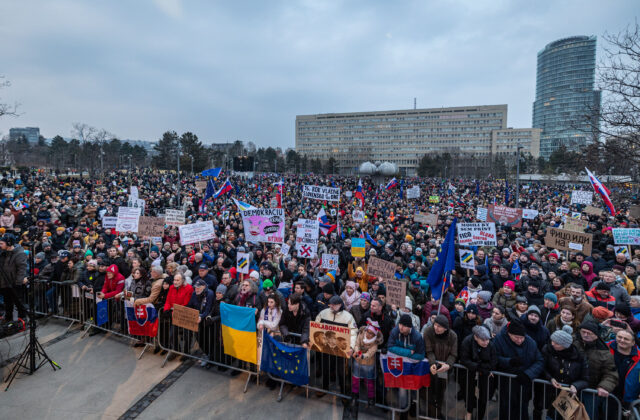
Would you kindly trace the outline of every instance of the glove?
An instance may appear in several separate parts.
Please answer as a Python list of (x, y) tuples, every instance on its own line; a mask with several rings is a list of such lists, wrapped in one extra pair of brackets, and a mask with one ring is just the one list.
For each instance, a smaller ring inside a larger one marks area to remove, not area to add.
[(513, 357), (509, 360), (509, 366), (512, 367), (518, 367), (522, 365), (522, 360), (517, 356)]
[(522, 371), (517, 373), (517, 377), (516, 379), (519, 384), (524, 386), (529, 384), (531, 380), (527, 374)]

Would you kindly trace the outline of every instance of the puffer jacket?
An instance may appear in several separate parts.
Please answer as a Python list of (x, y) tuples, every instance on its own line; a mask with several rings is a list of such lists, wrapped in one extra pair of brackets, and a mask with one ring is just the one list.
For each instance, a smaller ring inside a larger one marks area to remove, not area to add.
[(350, 347), (354, 348), (356, 343), (357, 333), (358, 330), (353, 317), (348, 311), (344, 310), (344, 304), (341, 304), (341, 307), (339, 311), (334, 314), (330, 308), (325, 309), (316, 316), (315, 322), (320, 322), (350, 328), (351, 340)]
[(579, 352), (586, 356), (589, 367), (589, 382), (588, 386), (593, 389), (602, 388), (611, 393), (615, 388), (618, 382), (618, 373), (614, 359), (604, 341), (598, 337), (593, 343), (585, 344), (579, 334), (574, 343)]
[(494, 344), (491, 340), (486, 348), (480, 347), (472, 335), (464, 339), (461, 346), (460, 361), (468, 370), (472, 372), (477, 371), (484, 374), (496, 369), (497, 365), (497, 352)]
[(373, 342), (368, 344), (364, 342), (366, 326), (359, 328), (358, 334), (356, 340), (356, 344), (354, 348), (354, 355), (361, 354), (362, 358), (358, 358), (357, 361), (360, 364), (369, 366), (374, 364), (376, 359), (375, 355), (379, 346), (383, 343), (383, 337), (381, 331), (378, 331), (376, 338)]
[[(640, 360), (640, 350), (637, 345), (632, 349), (631, 354), (632, 362), (625, 378), (624, 387), (622, 391), (622, 396), (624, 401), (630, 403), (637, 399), (640, 392), (640, 364), (638, 363)], [(617, 341), (612, 340), (607, 343), (611, 354), (614, 355), (617, 348)]]
[(560, 351), (556, 351), (551, 344), (546, 344), (543, 348), (542, 352), (544, 359), (544, 376), (546, 380), (554, 379), (563, 384), (573, 385), (579, 392), (588, 386), (589, 382), (589, 366), (584, 354), (580, 352), (573, 343), (569, 348)]
[(427, 359), (432, 363), (438, 361), (446, 363), (453, 366), (458, 357), (458, 339), (456, 334), (452, 329), (448, 329), (442, 338), (436, 334), (433, 326), (429, 326), (423, 333), (423, 337), (425, 344), (425, 350)]
[(123, 275), (119, 271), (117, 266), (114, 264), (107, 267), (107, 273), (114, 273), (113, 277), (110, 279), (108, 275), (109, 274), (105, 275), (104, 282), (102, 289), (102, 293), (104, 294), (104, 298), (107, 299), (113, 297), (121, 292), (124, 288), (125, 283), (125, 279)]
[(504, 294), (504, 290), (502, 287), (494, 296), (492, 301), (495, 306), (499, 305), (507, 309), (511, 308), (515, 305), (516, 301), (517, 293), (513, 292), (508, 296)]
[(401, 334), (398, 325), (391, 330), (388, 342), (388, 351), (404, 357), (408, 357), (417, 360), (421, 360), (425, 358), (425, 344), (422, 335), (414, 328), (412, 328), (408, 335)]

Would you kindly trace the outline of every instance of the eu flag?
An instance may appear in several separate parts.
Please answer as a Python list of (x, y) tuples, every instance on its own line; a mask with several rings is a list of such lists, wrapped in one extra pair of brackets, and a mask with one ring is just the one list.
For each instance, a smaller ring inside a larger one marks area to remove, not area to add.
[(435, 262), (429, 273), (426, 281), (431, 286), (432, 296), (435, 300), (439, 300), (442, 294), (442, 291), (448, 287), (449, 280), (448, 282), (446, 275), (455, 269), (455, 248), (454, 244), (457, 219), (455, 217), (447, 232), (446, 238), (441, 246)]
[(267, 333), (263, 333), (262, 354), (260, 368), (261, 370), (272, 374), (293, 384), (301, 386), (309, 383), (309, 378), (307, 354), (307, 350), (303, 348), (293, 347), (280, 343), (275, 340)]
[(104, 299), (97, 303), (96, 308), (96, 325), (101, 326), (106, 323), (108, 322), (108, 300)]

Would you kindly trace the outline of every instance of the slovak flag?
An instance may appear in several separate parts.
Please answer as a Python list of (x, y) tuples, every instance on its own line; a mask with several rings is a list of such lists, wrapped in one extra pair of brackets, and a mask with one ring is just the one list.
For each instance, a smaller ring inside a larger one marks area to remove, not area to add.
[(333, 225), (329, 224), (329, 221), (327, 216), (324, 210), (324, 208), (321, 208), (317, 215), (317, 220), (319, 221), (319, 225), (320, 231), (323, 235), (327, 235), (337, 228), (337, 225)]
[(601, 197), (607, 206), (609, 211), (612, 216), (615, 216), (616, 212), (615, 213), (615, 208), (609, 197), (611, 193), (598, 179), (594, 174), (590, 172), (588, 168), (585, 167), (590, 181), (594, 189)]
[(359, 200), (360, 202), (360, 208), (363, 209), (364, 209), (364, 194), (363, 192), (361, 179), (360, 178), (355, 194), (355, 198)]
[(277, 186), (277, 192), (276, 197), (278, 205), (278, 208), (282, 208), (282, 202), (283, 188), (284, 182), (282, 178), (281, 179), (281, 180), (272, 185)]
[(222, 195), (229, 192), (233, 190), (233, 187), (227, 178), (225, 182), (219, 190), (214, 193), (212, 197), (216, 199)]
[(395, 177), (391, 179), (385, 187), (386, 190), (390, 190), (392, 188), (396, 187), (398, 184), (398, 182)]
[(398, 388), (410, 390), (418, 390), (421, 388), (430, 386), (430, 365), (427, 359), (420, 360), (420, 361), (388, 352), (380, 355), (380, 361), (384, 377), (384, 383), (387, 388)]
[(144, 336), (153, 337), (157, 336), (158, 330), (158, 314), (153, 304), (149, 303), (142, 305), (135, 306), (129, 301), (125, 301), (126, 318), (128, 325), (128, 330), (130, 335)]

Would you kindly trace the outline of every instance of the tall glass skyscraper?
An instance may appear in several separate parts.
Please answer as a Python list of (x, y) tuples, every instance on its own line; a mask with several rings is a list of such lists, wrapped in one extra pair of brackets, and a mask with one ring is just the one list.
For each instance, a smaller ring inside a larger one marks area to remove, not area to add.
[(596, 60), (596, 36), (574, 36), (549, 43), (537, 56), (536, 98), (533, 107), (533, 127), (542, 129), (540, 141), (540, 155), (546, 158), (562, 145), (571, 150), (577, 150), (596, 140), (588, 115), (597, 116), (599, 112), (601, 96), (599, 91), (594, 90), (594, 84)]

